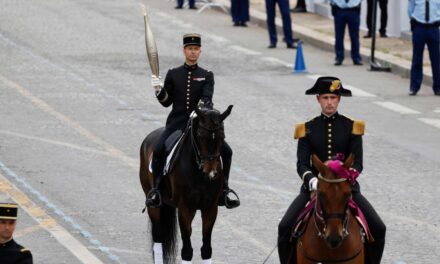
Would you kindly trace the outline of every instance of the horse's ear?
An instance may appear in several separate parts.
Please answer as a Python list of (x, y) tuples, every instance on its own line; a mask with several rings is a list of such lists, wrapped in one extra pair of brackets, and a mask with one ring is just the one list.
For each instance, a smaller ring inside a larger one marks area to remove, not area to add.
[(226, 119), (230, 114), (233, 107), (233, 105), (229, 105), (226, 111), (221, 114), (220, 116), (220, 120), (222, 121)]
[(344, 167), (348, 169), (351, 168), (354, 162), (354, 155), (355, 154), (351, 153), (344, 163)]
[(324, 174), (325, 170), (325, 166), (322, 162), (318, 157), (317, 155), (313, 154), (312, 157), (312, 163), (315, 168), (322, 174)]
[(194, 109), (197, 115), (200, 119), (203, 119), (204, 115), (203, 117), (203, 112), (197, 107), (194, 108)]
[(315, 168), (319, 171), (321, 175), (328, 175), (330, 172), (329, 168), (319, 159), (317, 155), (313, 154), (312, 157), (312, 163)]

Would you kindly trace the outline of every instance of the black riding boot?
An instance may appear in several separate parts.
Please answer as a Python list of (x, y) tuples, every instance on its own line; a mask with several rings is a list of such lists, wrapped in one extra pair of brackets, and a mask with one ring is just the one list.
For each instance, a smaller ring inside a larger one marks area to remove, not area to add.
[(381, 262), (383, 251), (384, 251), (385, 241), (384, 239), (376, 240), (372, 243), (366, 245), (367, 252), (366, 257), (366, 264), (380, 264)]
[[(223, 169), (224, 177), (223, 192), (218, 204), (219, 206), (223, 206), (223, 204), (226, 208), (231, 209), (238, 207), (240, 205), (240, 201), (238, 196), (235, 191), (229, 188), (228, 183), (230, 169), (231, 165), (231, 161), (224, 160)], [(234, 197), (233, 198), (229, 197), (231, 193)]]
[(161, 206), (162, 201), (160, 191), (159, 189), (161, 181), (163, 174), (163, 170), (164, 166), (163, 161), (159, 158), (153, 156), (153, 187), (147, 195), (146, 204), (147, 208), (148, 207), (156, 208)]

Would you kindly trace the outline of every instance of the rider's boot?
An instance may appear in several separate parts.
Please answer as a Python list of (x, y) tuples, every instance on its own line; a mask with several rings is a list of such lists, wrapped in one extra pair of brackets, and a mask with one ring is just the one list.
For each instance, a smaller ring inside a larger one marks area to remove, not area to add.
[(161, 181), (163, 174), (163, 170), (164, 166), (163, 162), (160, 158), (156, 157), (153, 156), (153, 186), (149, 193), (147, 194), (147, 198), (145, 203), (147, 207), (156, 208), (160, 207), (162, 203), (161, 194), (159, 189)]
[(371, 243), (370, 243), (366, 245), (367, 249), (366, 264), (380, 264), (381, 262), (383, 252), (385, 244), (385, 240), (383, 239), (378, 239)]
[(223, 204), (226, 208), (231, 209), (238, 207), (240, 204), (240, 200), (238, 196), (235, 191), (229, 188), (228, 183), (230, 169), (231, 165), (231, 161), (224, 160), (224, 169), (223, 167), (224, 179), (223, 190), (222, 194), (218, 203), (219, 206), (223, 206)]

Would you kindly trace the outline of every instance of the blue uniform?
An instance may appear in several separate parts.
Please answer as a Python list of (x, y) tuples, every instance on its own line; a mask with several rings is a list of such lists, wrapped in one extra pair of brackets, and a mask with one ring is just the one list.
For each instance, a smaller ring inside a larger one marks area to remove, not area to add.
[(266, 0), (267, 23), (269, 34), (271, 44), (276, 45), (277, 41), (277, 35), (275, 21), (275, 8), (277, 1), (279, 6), (279, 7), (282, 18), (283, 28), (285, 40), (287, 45), (293, 45), (293, 41), (292, 32), (290, 12), (289, 0)]
[(249, 21), (249, 0), (231, 0), (231, 11), (232, 19), (234, 23), (245, 22)]
[(348, 26), (351, 43), (351, 56), (354, 63), (361, 62), (362, 59), (360, 55), (359, 29), (360, 25), (360, 7), (362, 0), (331, 0), (332, 9), (332, 13), (334, 17), (335, 31), (335, 45), (336, 61), (341, 62), (344, 60), (344, 43), (345, 27)]
[(440, 40), (439, 32), (440, 18), (440, 0), (409, 0), (408, 13), (411, 20), (412, 37), (413, 45), (413, 53), (411, 71), (410, 92), (417, 93), (420, 89), (423, 77), (423, 54), (425, 45), (427, 45), (431, 62), (433, 81), (433, 90), (435, 94), (440, 95)]
[[(195, 0), (188, 0), (189, 4), (189, 6), (190, 8), (194, 8), (195, 6)], [(182, 8), (183, 6), (184, 0), (177, 0), (177, 7)]]

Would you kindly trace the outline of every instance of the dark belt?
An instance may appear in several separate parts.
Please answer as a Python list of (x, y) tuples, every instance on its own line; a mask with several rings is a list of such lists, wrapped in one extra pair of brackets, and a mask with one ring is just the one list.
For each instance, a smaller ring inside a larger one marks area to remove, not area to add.
[(439, 27), (440, 25), (440, 21), (439, 21), (432, 23), (422, 23), (414, 19), (410, 19), (412, 20), (410, 22), (412, 27), (417, 26), (429, 28), (435, 27)]

